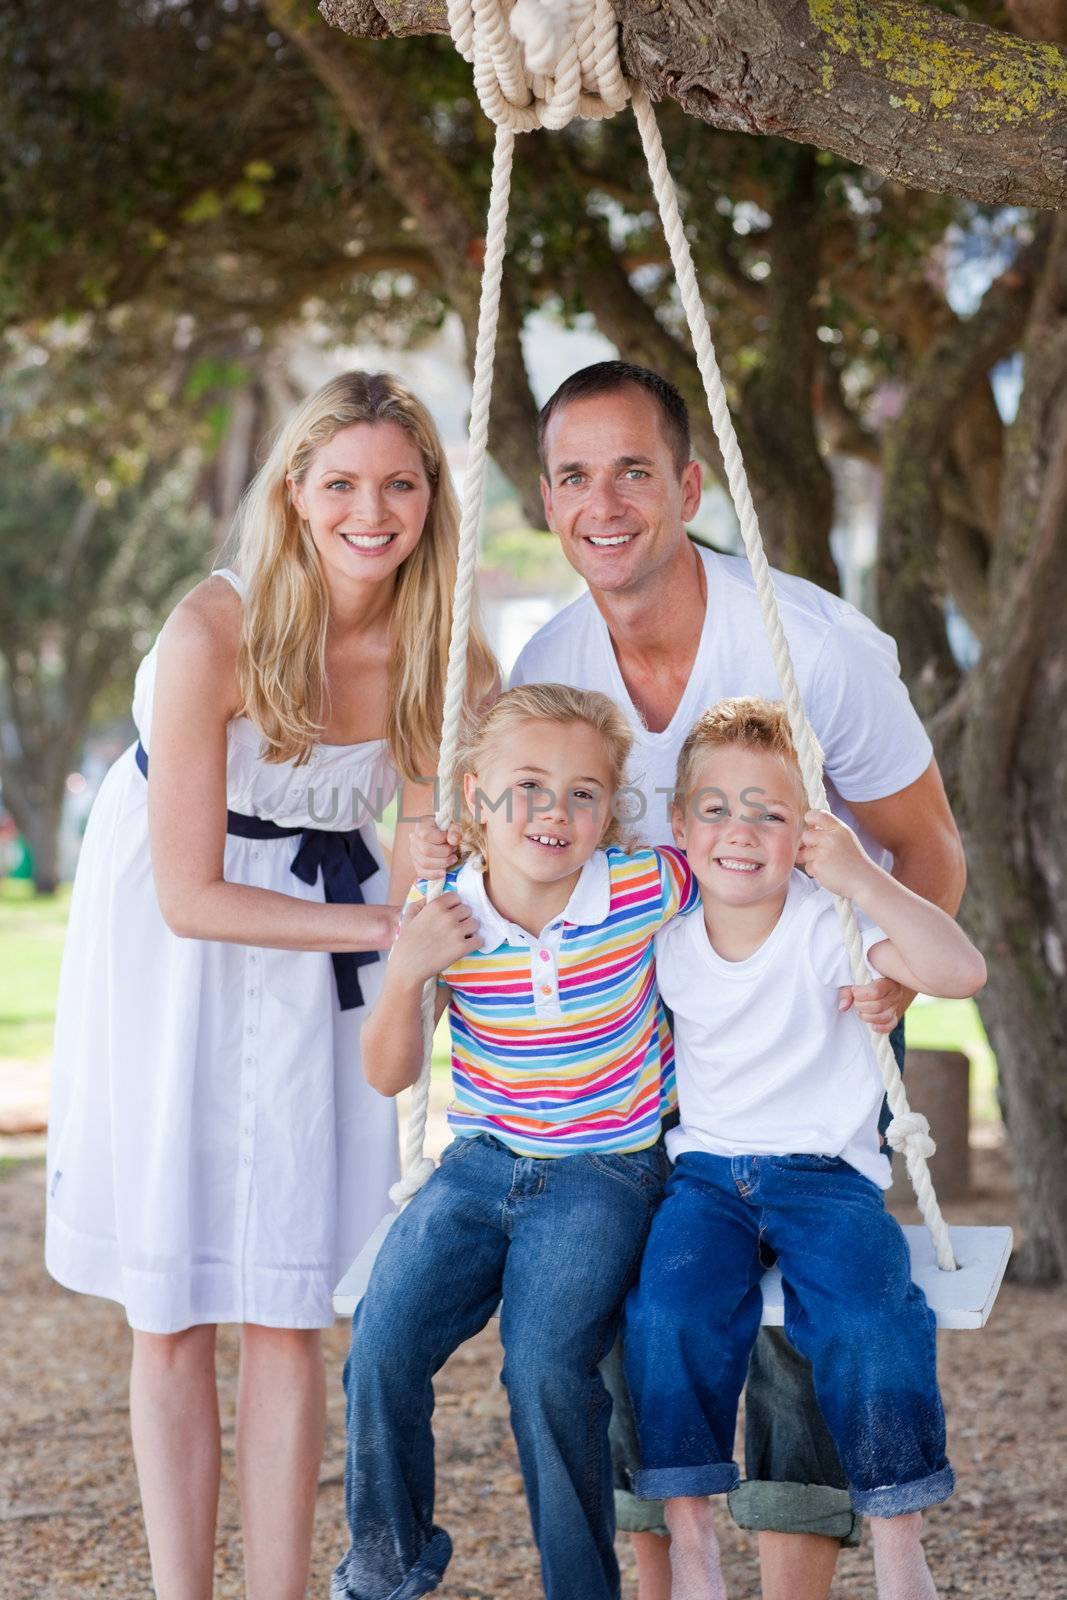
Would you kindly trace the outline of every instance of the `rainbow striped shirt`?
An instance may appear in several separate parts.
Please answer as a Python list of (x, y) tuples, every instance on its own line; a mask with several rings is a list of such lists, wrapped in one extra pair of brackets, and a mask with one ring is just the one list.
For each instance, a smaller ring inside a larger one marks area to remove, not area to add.
[[(699, 893), (683, 854), (669, 847), (626, 854), (615, 848), (597, 851), (587, 862), (563, 914), (536, 938), (502, 917), (489, 900), (478, 862), (469, 862), (447, 875), (446, 885), (471, 906), (483, 928), (482, 946), (446, 969), (441, 978), (450, 991), (453, 1098), (447, 1117), (455, 1135), (491, 1133), (519, 1155), (543, 1157), (594, 1151), (634, 1152), (656, 1142), (663, 1114), (675, 1105), (673, 1042), (655, 980), (653, 935), (676, 915), (699, 905)], [(417, 883), (408, 903), (424, 898), (427, 884)]]

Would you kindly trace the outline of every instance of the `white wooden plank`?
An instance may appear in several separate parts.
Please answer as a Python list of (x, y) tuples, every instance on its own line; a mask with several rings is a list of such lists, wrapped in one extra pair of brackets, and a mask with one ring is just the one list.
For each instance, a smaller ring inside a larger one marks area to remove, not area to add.
[[(1009, 1227), (950, 1226), (949, 1232), (959, 1270), (951, 1274), (939, 1270), (929, 1232), (922, 1224), (903, 1227), (912, 1257), (912, 1276), (922, 1289), (937, 1318), (938, 1327), (957, 1330), (982, 1328), (989, 1317), (1012, 1250), (1013, 1235)], [(762, 1324), (780, 1327), (785, 1319), (781, 1273), (776, 1267), (763, 1276), (762, 1289), (764, 1299)]]
[[(941, 1329), (978, 1329), (988, 1320), (1011, 1253), (1013, 1238), (1010, 1227), (950, 1227), (950, 1235), (959, 1270), (951, 1275), (938, 1269), (929, 1233), (923, 1225), (911, 1225), (903, 1228), (912, 1256), (913, 1277), (922, 1288)], [(333, 1307), (338, 1316), (351, 1316), (365, 1289), (374, 1257), (395, 1214), (391, 1214), (379, 1227), (333, 1293)], [(762, 1324), (781, 1327), (784, 1317), (781, 1272), (775, 1267), (764, 1276), (762, 1290), (764, 1299)]]

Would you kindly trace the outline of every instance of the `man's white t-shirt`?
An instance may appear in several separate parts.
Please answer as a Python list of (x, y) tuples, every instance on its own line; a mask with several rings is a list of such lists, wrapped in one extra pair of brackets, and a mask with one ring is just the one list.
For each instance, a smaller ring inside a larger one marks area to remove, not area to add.
[[(805, 580), (774, 571), (772, 577), (802, 699), (824, 753), (827, 794), (832, 811), (854, 828), (871, 857), (888, 870), (893, 858), (857, 824), (846, 802), (879, 799), (898, 792), (921, 776), (931, 762), (932, 746), (901, 679), (895, 642), (851, 605)], [(646, 844), (671, 843), (669, 805), (680, 747), (699, 714), (720, 699), (743, 695), (782, 698), (747, 560), (699, 548), (707, 579), (707, 605), (701, 638), (687, 688), (667, 729), (654, 733), (645, 728), (622, 679), (607, 625), (588, 592), (562, 610), (525, 645), (510, 675), (511, 686), (545, 680), (607, 693), (624, 709), (636, 736), (628, 777), (644, 803), (644, 815), (634, 819), (636, 830)]]
[[(663, 999), (673, 1010), (680, 1125), (665, 1136), (671, 1160), (692, 1149), (725, 1156), (756, 1154), (817, 1154), (841, 1157), (882, 1189), (890, 1185), (889, 1165), (879, 1148), (878, 1122), (884, 1091), (868, 1030), (853, 1010), (838, 1012), (839, 986), (853, 982), (832, 895), (794, 869), (781, 917), (763, 944), (748, 959), (728, 962), (712, 948), (700, 907), (656, 935), (657, 980)], [(856, 909), (865, 954), (886, 935)]]

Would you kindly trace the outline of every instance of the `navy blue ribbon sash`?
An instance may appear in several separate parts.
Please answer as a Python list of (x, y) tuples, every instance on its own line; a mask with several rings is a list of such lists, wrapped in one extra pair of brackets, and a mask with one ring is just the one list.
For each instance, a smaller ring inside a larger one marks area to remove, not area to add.
[[(326, 903), (366, 904), (361, 884), (379, 870), (379, 865), (362, 836), (361, 830), (335, 831), (315, 828), (283, 827), (269, 820), (227, 810), (227, 834), (244, 838), (270, 840), (300, 836), (301, 843), (291, 863), (290, 871), (308, 886), (314, 885), (321, 870)], [(340, 1010), (356, 1009), (364, 1003), (357, 969), (380, 959), (379, 951), (331, 952), (331, 956)], [(136, 748), (136, 764), (146, 779), (148, 775), (148, 754), (139, 741)]]

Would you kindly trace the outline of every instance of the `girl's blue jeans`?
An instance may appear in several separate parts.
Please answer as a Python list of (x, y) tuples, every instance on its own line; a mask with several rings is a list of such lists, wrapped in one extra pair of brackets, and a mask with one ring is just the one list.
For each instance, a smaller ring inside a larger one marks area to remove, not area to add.
[(434, 1523), (433, 1376), (460, 1344), (482, 1329), (502, 1298), (503, 1375), (548, 1600), (617, 1600), (621, 1583), (613, 1549), (614, 1513), (608, 1430), (609, 1399), (597, 1367), (615, 1340), (623, 1299), (634, 1281), (654, 1209), (662, 1194), (665, 1164), (661, 1146), (630, 1155), (592, 1153), (547, 1159), (521, 1157), (487, 1134), (454, 1140), (438, 1169), (389, 1230), (355, 1317), (344, 1375), (347, 1399), (346, 1506), (352, 1545), (334, 1574), (332, 1595), (350, 1600), (413, 1600), (437, 1587), (452, 1550), (448, 1534)]
[(727, 1493), (739, 1482), (733, 1451), (738, 1401), (761, 1318), (761, 1272), (777, 1256), (784, 1281), (785, 1333), (812, 1365), (817, 1399), (844, 1466), (853, 1507), (862, 1514), (891, 1518), (947, 1499), (955, 1483), (945, 1455), (945, 1420), (936, 1380), (935, 1319), (911, 1277), (907, 1243), (877, 1187), (839, 1158), (814, 1155), (724, 1157), (687, 1151), (676, 1162), (651, 1230), (638, 1284), (626, 1302), (625, 1369), (636, 1412), (642, 1466), (633, 1483), (637, 1496), (658, 1499)]

